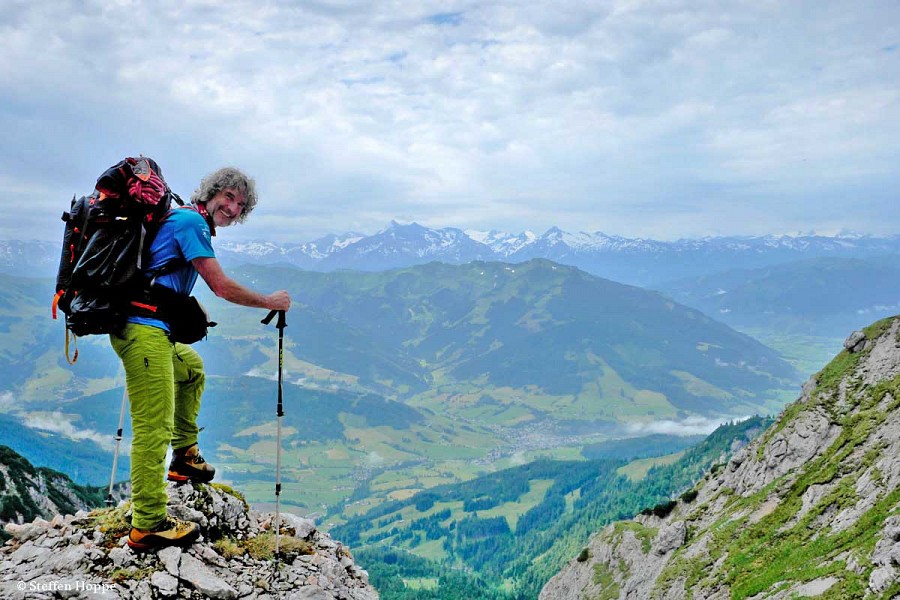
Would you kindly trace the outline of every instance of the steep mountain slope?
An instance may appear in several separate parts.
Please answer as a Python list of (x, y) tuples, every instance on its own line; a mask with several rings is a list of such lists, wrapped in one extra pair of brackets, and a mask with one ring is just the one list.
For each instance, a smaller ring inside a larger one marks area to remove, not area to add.
[[(8, 447), (0, 445), (0, 524), (29, 522), (38, 517), (50, 518), (59, 513), (71, 514), (77, 511), (102, 506), (106, 496), (105, 489), (76, 485), (65, 474), (43, 467), (35, 467), (26, 459)], [(6, 539), (9, 535), (0, 530), (0, 539)]]
[(804, 386), (803, 393), (758, 440), (732, 458), (722, 469), (714, 469), (690, 496), (622, 526), (608, 527), (593, 538), (588, 547), (543, 589), (540, 600), (571, 598), (788, 598), (822, 595), (829, 598), (893, 598), (900, 593), (900, 572), (896, 556), (900, 555), (900, 424), (900, 317), (879, 322), (846, 340), (846, 349)]

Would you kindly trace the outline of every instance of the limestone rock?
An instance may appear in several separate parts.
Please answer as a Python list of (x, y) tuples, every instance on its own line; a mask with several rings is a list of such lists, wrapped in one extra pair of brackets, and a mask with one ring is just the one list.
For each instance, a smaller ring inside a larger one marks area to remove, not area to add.
[(151, 574), (150, 580), (151, 586), (157, 590), (161, 596), (168, 598), (177, 594), (178, 588), (178, 579), (165, 572), (160, 571), (156, 571)]
[(855, 331), (843, 342), (843, 347), (852, 353), (858, 352), (863, 350), (867, 339), (865, 335), (862, 331)]
[(282, 552), (277, 563), (271, 555), (273, 516), (252, 511), (242, 499), (219, 486), (168, 484), (169, 512), (191, 518), (201, 524), (201, 537), (190, 548), (165, 548), (155, 552), (136, 553), (124, 543), (128, 530), (129, 504), (125, 501), (115, 508), (23, 524), (9, 524), (6, 530), (13, 536), (0, 550), (0, 597), (22, 599), (100, 597), (107, 599), (136, 600), (167, 598), (218, 599), (377, 600), (378, 594), (369, 584), (366, 572), (357, 566), (348, 550), (315, 527), (313, 520), (282, 514)]

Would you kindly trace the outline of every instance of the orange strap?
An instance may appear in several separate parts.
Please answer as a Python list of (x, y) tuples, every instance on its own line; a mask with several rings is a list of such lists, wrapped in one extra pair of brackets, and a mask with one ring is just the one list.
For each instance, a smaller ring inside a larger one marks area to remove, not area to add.
[[(69, 365), (74, 365), (76, 362), (78, 357), (77, 340), (77, 336), (71, 332), (68, 328), (66, 328), (65, 349), (65, 353), (67, 361)], [(74, 348), (74, 354), (70, 359), (69, 353), (70, 339), (70, 335)]]
[(159, 307), (151, 305), (135, 301), (131, 301), (130, 304), (135, 307), (147, 310), (151, 312), (156, 313)]
[(63, 290), (59, 290), (53, 299), (52, 304), (51, 310), (52, 314), (52, 317), (55, 321), (57, 318), (57, 312), (58, 304), (64, 292)]

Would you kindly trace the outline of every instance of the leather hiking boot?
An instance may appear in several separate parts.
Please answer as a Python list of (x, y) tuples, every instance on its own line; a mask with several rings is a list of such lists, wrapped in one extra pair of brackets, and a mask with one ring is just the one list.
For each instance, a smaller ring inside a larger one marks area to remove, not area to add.
[(168, 516), (158, 525), (154, 529), (146, 530), (132, 528), (128, 536), (127, 543), (134, 551), (145, 551), (170, 546), (178, 546), (183, 547), (191, 545), (198, 537), (200, 533), (199, 527), (196, 523), (185, 521)]
[(172, 460), (169, 466), (167, 478), (171, 481), (182, 482), (192, 481), (193, 482), (208, 482), (212, 480), (215, 474), (215, 468), (206, 462), (200, 454), (197, 443), (193, 445), (180, 449), (174, 451)]

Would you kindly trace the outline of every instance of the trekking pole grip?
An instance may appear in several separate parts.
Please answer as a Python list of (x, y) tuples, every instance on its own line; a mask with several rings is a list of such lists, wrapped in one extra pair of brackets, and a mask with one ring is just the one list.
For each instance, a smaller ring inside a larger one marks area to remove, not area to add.
[(261, 324), (268, 325), (277, 314), (278, 320), (275, 326), (280, 330), (286, 327), (286, 311), (282, 310), (271, 310), (265, 318), (261, 320)]

